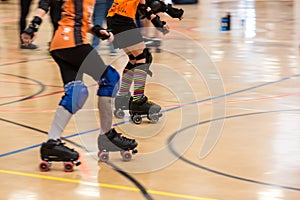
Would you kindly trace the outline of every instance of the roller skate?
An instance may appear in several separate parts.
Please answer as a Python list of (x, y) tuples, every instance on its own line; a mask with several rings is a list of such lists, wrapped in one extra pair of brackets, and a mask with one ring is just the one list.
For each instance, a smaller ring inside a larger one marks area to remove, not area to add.
[(130, 139), (123, 136), (121, 136), (121, 134), (116, 132), (115, 129), (111, 129), (110, 131), (102, 135), (98, 135), (98, 144), (99, 154), (98, 152), (99, 161), (104, 162), (108, 162), (109, 158), (109, 152), (112, 152), (119, 151), (122, 157), (123, 161), (130, 161), (132, 158), (132, 154), (136, 154), (138, 152), (136, 148), (138, 144), (134, 139)]
[(148, 100), (149, 99), (145, 96), (144, 95), (141, 99), (134, 101), (131, 102), (130, 107), (129, 113), (130, 113), (132, 121), (136, 124), (140, 124), (142, 121), (142, 115), (147, 115), (147, 117), (150, 121), (152, 123), (157, 123), (159, 119), (162, 115), (161, 111), (160, 113), (161, 108), (160, 106)]
[(156, 53), (160, 53), (161, 51), (160, 47), (162, 42), (161, 43), (161, 39), (152, 37), (143, 37), (145, 44), (147, 48), (154, 48)]
[(40, 171), (44, 172), (50, 170), (51, 164), (52, 166), (52, 161), (57, 162), (63, 162), (64, 164), (64, 171), (67, 172), (72, 172), (73, 170), (74, 165), (78, 166), (81, 164), (79, 160), (78, 162), (79, 154), (73, 149), (71, 149), (63, 144), (60, 139), (56, 140), (51, 139), (44, 143), (43, 142), (40, 150), (41, 156), (42, 161), (39, 166)]
[(114, 113), (115, 117), (120, 118), (118, 119), (123, 119), (125, 115), (124, 110), (129, 110), (129, 105), (132, 100), (131, 94), (129, 93), (126, 95), (120, 95), (115, 98), (115, 108)]

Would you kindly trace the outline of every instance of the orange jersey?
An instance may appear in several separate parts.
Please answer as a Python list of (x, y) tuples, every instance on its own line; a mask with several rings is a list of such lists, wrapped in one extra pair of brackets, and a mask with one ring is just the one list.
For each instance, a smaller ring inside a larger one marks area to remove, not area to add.
[(87, 38), (87, 34), (89, 30), (89, 26), (90, 22), (89, 20), (92, 13), (95, 2), (95, 0), (65, 0), (62, 9), (63, 9), (62, 14), (61, 20), (59, 22), (59, 26), (54, 35), (52, 39), (50, 47), (50, 51), (58, 49), (69, 48), (84, 44), (90, 44)]
[(138, 3), (139, 5), (140, 0), (114, 0), (112, 7), (109, 9), (108, 14), (107, 16), (110, 17), (114, 16), (116, 14), (120, 15), (134, 19), (136, 14)]

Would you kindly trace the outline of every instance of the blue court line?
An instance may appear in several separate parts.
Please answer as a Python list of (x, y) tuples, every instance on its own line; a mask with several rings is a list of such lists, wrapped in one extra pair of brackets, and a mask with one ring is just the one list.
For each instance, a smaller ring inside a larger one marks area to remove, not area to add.
[[(300, 74), (296, 74), (294, 75), (282, 78), (278, 80), (265, 83), (254, 86), (240, 90), (239, 90), (222, 95), (217, 96), (201, 100), (185, 104), (186, 105), (180, 106), (175, 106), (175, 107), (164, 110), (163, 112), (168, 112), (174, 110), (179, 109), (185, 106), (190, 105), (197, 104), (226, 97), (245, 92), (255, 89), (270, 85), (278, 83), (295, 78), (300, 77)], [(41, 144), (37, 144), (39, 145), (35, 145), (24, 148), (6, 153), (2, 154), (0, 154), (0, 158), (8, 156), (25, 151), (41, 146)], [(90, 130), (79, 133), (77, 133), (64, 137), (67, 138), (73, 138), (73, 137), (86, 134), (100, 130), (100, 128), (98, 128), (96, 129)], [(113, 125), (113, 126), (117, 126), (128, 123), (130, 121), (128, 120), (126, 121), (121, 122), (114, 124)]]

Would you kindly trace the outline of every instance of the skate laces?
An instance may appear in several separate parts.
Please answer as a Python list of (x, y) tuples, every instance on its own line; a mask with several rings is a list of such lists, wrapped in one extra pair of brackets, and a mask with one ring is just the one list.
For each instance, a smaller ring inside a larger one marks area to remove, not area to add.
[(75, 150), (64, 145), (67, 143), (60, 141), (62, 140), (57, 140), (56, 146), (57, 144), (57, 146), (61, 146), (69, 150), (73, 151)]
[(134, 139), (130, 139), (124, 136), (120, 133), (115, 133), (117, 134), (117, 138), (121, 141), (123, 142), (130, 143), (134, 142)]

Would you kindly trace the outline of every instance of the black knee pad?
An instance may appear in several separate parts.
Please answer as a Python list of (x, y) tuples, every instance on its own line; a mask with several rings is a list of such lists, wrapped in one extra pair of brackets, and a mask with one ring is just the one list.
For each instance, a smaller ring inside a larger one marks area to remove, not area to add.
[(152, 62), (152, 55), (149, 50), (148, 48), (145, 48), (142, 53), (135, 57), (136, 60), (140, 60), (145, 58), (146, 59), (146, 63), (138, 63), (135, 65), (135, 69), (138, 69), (146, 71), (148, 75), (152, 76), (152, 73), (150, 69), (150, 66)]
[(131, 53), (129, 56), (128, 54), (129, 60), (129, 61), (126, 66), (125, 69), (130, 70), (132, 70), (135, 66), (135, 64), (131, 64), (133, 63), (129, 62), (134, 60), (135, 62), (135, 58)]
[(129, 60), (135, 60), (135, 58), (131, 53), (129, 56), (128, 54)]
[(146, 59), (146, 63), (147, 63), (151, 64), (152, 62), (152, 55), (148, 48), (145, 48), (142, 53), (135, 57), (135, 58), (137, 61), (145, 58)]

